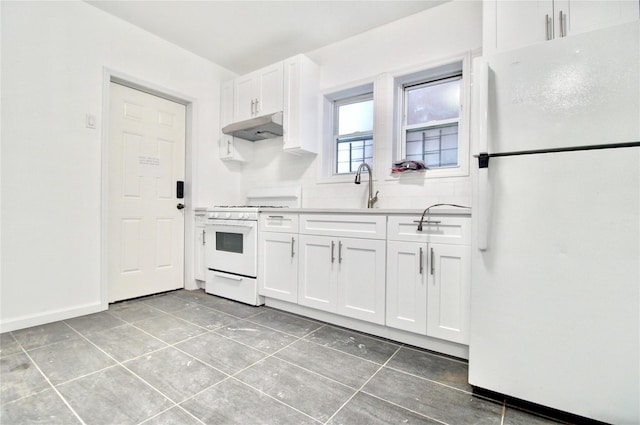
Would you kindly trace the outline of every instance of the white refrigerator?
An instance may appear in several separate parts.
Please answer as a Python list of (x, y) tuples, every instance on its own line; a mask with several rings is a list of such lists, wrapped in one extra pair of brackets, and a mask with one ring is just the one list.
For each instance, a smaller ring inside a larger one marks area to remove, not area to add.
[(474, 108), (472, 149), (479, 158), (474, 167), (471, 324), (469, 370), (470, 385), (593, 419), (616, 424), (639, 424), (640, 416), (640, 21), (557, 40), (474, 60)]

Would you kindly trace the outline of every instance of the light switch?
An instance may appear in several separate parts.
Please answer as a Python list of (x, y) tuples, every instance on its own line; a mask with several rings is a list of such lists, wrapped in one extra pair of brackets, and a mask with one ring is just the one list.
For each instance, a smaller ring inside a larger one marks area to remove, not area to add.
[(87, 114), (86, 116), (85, 123), (87, 128), (94, 129), (96, 128), (96, 117), (95, 115)]

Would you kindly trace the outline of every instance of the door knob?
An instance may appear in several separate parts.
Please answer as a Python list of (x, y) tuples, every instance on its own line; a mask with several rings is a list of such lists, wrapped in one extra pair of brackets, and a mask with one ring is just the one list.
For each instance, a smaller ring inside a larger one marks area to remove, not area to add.
[(181, 203), (178, 203), (177, 205), (177, 209), (180, 210), (185, 208), (185, 205)]

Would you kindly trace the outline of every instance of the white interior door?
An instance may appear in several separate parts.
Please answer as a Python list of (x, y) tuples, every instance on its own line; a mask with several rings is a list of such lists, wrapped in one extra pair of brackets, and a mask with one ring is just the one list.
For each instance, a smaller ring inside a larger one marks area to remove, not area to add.
[(184, 287), (184, 209), (179, 210), (176, 206), (184, 201), (176, 197), (176, 181), (184, 181), (185, 169), (185, 130), (186, 106), (177, 103), (111, 82), (110, 89), (109, 172), (108, 227), (108, 258), (109, 302), (151, 294)]

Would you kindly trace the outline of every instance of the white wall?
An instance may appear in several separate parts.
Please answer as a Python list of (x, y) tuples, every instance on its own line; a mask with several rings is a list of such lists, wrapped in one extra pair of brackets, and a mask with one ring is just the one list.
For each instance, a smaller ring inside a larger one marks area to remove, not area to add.
[[(217, 160), (219, 81), (231, 78), (231, 73), (207, 61), (82, 2), (19, 2), (1, 1), (1, 53), (2, 117), (1, 150), (1, 222), (2, 236), (1, 259), (0, 324), (3, 331), (33, 325), (100, 310), (101, 250), (101, 145), (102, 141), (103, 75), (105, 67), (194, 100), (193, 168), (190, 180), (194, 182), (195, 204), (210, 205), (216, 198), (235, 203), (240, 198), (238, 178), (230, 178), (229, 166)], [(97, 130), (85, 128), (84, 123), (86, 113), (98, 116)]]
[[(382, 73), (392, 73), (478, 49), (482, 43), (482, 3), (475, 1), (455, 1), (422, 12), (306, 54), (321, 66), (321, 92), (365, 81), (371, 82)], [(318, 183), (318, 170), (321, 156), (300, 158), (281, 152), (281, 139), (268, 140), (254, 143), (254, 161), (243, 169), (242, 176), (244, 192), (253, 187), (273, 187), (303, 184), (303, 207), (357, 208), (366, 206), (367, 184), (357, 185), (351, 183)], [(374, 174), (377, 178), (375, 189), (380, 191), (377, 208), (415, 208), (420, 209), (437, 202), (445, 202), (471, 205), (471, 185), (469, 176), (441, 179), (408, 178), (394, 179), (389, 177), (391, 165), (391, 137), (379, 137), (375, 139), (376, 151)]]

